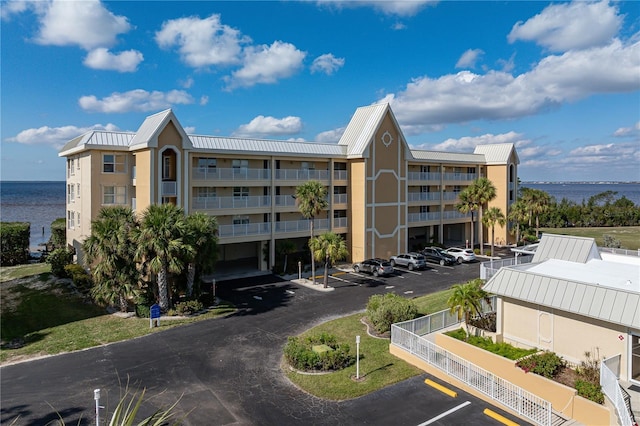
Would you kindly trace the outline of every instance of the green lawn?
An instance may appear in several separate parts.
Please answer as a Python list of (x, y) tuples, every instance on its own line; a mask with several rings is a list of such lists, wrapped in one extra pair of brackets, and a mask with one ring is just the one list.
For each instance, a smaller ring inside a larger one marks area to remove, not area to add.
[[(35, 269), (36, 275), (25, 277), (25, 267), (3, 268), (3, 276), (17, 276), (21, 279), (0, 283), (0, 297), (2, 301), (0, 313), (0, 334), (3, 344), (0, 350), (0, 363), (4, 363), (41, 355), (48, 355), (79, 350), (103, 344), (130, 339), (192, 322), (212, 318), (233, 311), (233, 306), (221, 305), (204, 314), (184, 319), (170, 319), (161, 321), (160, 326), (150, 330), (148, 318), (124, 318), (107, 314), (105, 310), (85, 301), (78, 295), (71, 292), (69, 286), (58, 281), (45, 270)], [(44, 265), (39, 263), (28, 267)], [(13, 349), (14, 344), (21, 346)]]
[[(318, 397), (336, 400), (343, 400), (361, 396), (422, 373), (423, 371), (397, 358), (389, 353), (389, 339), (380, 339), (369, 336), (365, 325), (360, 321), (366, 314), (360, 313), (324, 323), (305, 332), (301, 336), (316, 335), (325, 332), (335, 335), (339, 343), (347, 342), (351, 346), (351, 351), (355, 356), (356, 350), (355, 335), (361, 335), (360, 352), (362, 357), (360, 361), (360, 377), (364, 380), (358, 381), (352, 379), (356, 376), (356, 364), (340, 371), (319, 375), (312, 375), (299, 373), (291, 370), (285, 365), (285, 372), (290, 380), (305, 391)], [(421, 314), (433, 313), (447, 308), (446, 301), (451, 294), (451, 290), (447, 290), (414, 299)]]
[(21, 278), (42, 274), (46, 274), (50, 273), (51, 269), (50, 264), (46, 263), (36, 263), (34, 264), (19, 265), (10, 267), (0, 267), (0, 283), (16, 279)]
[(606, 234), (620, 240), (622, 248), (630, 250), (636, 250), (640, 249), (640, 226), (631, 226), (627, 227), (612, 227), (566, 228), (540, 228), (541, 232), (585, 237), (595, 238), (596, 242), (599, 247), (604, 247), (604, 235)]

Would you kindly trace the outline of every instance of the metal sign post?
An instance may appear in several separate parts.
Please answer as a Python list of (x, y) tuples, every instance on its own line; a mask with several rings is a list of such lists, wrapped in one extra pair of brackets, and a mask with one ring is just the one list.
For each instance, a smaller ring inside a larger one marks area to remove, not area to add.
[(356, 359), (357, 371), (356, 376), (356, 380), (359, 380), (359, 353), (360, 337), (358, 334), (356, 337), (356, 346), (357, 350)]
[(157, 326), (159, 326), (160, 325), (161, 309), (159, 305), (155, 304), (150, 307), (150, 328), (153, 328), (155, 322), (156, 323), (157, 321)]
[(96, 426), (100, 426), (99, 414), (100, 404), (99, 406), (100, 396), (100, 389), (96, 389), (94, 390), (95, 410)]

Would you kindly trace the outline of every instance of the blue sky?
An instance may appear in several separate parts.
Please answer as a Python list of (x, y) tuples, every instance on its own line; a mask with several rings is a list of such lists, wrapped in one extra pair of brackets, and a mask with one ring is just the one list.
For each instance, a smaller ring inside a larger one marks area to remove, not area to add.
[(515, 142), (521, 161), (519, 172), (521, 180), (569, 181), (584, 180), (640, 181), (640, 2), (412, 1), (256, 1), (212, 2), (126, 1), (107, 2), (83, 1), (1, 1), (1, 180), (64, 180), (65, 164), (56, 154), (65, 142), (91, 129), (136, 131), (146, 116), (171, 107), (188, 133), (329, 142), (336, 142), (357, 107), (383, 101), (389, 101), (411, 147), (471, 153), (477, 144)]

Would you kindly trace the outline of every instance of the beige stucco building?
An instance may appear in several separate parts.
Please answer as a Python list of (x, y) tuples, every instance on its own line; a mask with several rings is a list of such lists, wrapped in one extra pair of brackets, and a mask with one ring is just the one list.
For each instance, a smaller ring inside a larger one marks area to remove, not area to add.
[[(516, 197), (518, 156), (513, 144), (481, 145), (472, 153), (436, 152), (410, 149), (389, 105), (384, 103), (358, 108), (338, 143), (299, 142), (188, 135), (171, 109), (147, 117), (136, 132), (91, 131), (68, 142), (58, 155), (67, 158), (67, 242), (80, 253), (80, 244), (90, 233), (91, 221), (105, 205), (126, 205), (140, 212), (153, 203), (175, 203), (189, 212), (199, 211), (216, 216), (219, 224), (220, 265), (232, 262), (257, 270), (269, 270), (275, 263), (276, 241), (288, 239), (303, 249), (309, 234), (309, 223), (299, 213), (293, 197), (296, 187), (310, 179), (321, 181), (328, 189), (329, 206), (314, 222), (317, 233), (329, 230), (345, 235), (352, 262), (372, 257), (388, 258), (397, 253), (421, 248), (433, 241), (464, 246), (471, 236), (471, 217), (456, 210), (457, 194), (479, 177), (488, 177), (497, 189), (497, 197), (489, 205), (499, 207), (506, 216)], [(509, 243), (513, 238), (505, 227), (497, 226), (495, 243)], [(476, 243), (480, 226), (476, 216)]]

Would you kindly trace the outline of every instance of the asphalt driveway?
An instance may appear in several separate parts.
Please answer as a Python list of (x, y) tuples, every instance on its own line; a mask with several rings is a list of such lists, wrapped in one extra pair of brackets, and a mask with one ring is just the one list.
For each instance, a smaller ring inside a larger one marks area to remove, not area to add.
[(426, 374), (357, 399), (339, 402), (327, 401), (308, 395), (291, 384), (280, 370), (282, 348), (288, 336), (295, 335), (318, 323), (363, 309), (370, 295), (392, 291), (401, 294), (416, 296), (436, 291), (478, 276), (478, 263), (447, 268), (436, 266), (419, 273), (400, 271), (394, 276), (376, 279), (372, 277), (347, 273), (336, 274), (331, 284), (337, 289), (329, 293), (318, 292), (272, 276), (223, 282), (218, 285), (218, 295), (237, 304), (239, 311), (225, 318), (203, 321), (124, 342), (73, 353), (7, 366), (1, 368), (0, 423), (9, 424), (18, 417), (16, 425), (44, 425), (62, 415), (67, 425), (95, 425), (93, 389), (102, 388), (102, 403), (111, 412), (127, 382), (134, 388), (145, 387), (151, 399), (142, 407), (144, 412), (151, 413), (158, 407), (167, 407), (180, 398), (178, 413), (189, 413), (184, 425), (344, 425), (499, 424), (481, 413), (487, 404), (462, 392), (454, 399), (424, 385)]

